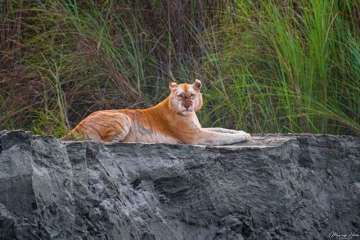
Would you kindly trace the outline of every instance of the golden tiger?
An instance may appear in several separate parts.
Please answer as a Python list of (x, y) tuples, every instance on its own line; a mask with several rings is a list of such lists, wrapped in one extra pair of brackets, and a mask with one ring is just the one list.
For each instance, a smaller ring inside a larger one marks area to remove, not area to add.
[(63, 138), (63, 140), (82, 139), (89, 139), (101, 142), (123, 142), (128, 143), (132, 142), (147, 143), (193, 144), (208, 145), (214, 145), (231, 144), (246, 141), (251, 138), (250, 134), (242, 131), (220, 128), (202, 128), (196, 114), (201, 108), (203, 104), (203, 99), (200, 90), (202, 85), (200, 80), (196, 79), (193, 84), (184, 83), (180, 84), (173, 82), (169, 83), (170, 95), (158, 104), (149, 108), (143, 109), (125, 109), (96, 111), (85, 118)]

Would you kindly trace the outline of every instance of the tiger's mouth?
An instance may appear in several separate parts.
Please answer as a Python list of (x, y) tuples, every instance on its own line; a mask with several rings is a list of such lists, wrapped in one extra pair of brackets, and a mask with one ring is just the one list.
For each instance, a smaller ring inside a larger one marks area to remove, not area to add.
[(186, 116), (193, 112), (193, 110), (191, 109), (186, 109), (184, 110), (176, 113), (181, 116)]
[(182, 112), (188, 113), (189, 112), (193, 112), (194, 109), (193, 106), (185, 107), (184, 105)]

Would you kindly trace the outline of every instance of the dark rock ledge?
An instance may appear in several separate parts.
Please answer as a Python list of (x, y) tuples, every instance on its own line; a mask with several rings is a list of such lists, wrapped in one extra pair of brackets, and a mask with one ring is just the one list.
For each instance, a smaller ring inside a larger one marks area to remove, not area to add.
[(154, 144), (113, 144), (105, 145), (92, 142), (62, 142), (55, 138), (34, 136), (28, 132), (18, 131), (1, 131), (0, 136), (0, 240), (65, 239), (163, 240), (278, 239), (340, 239), (340, 235), (346, 235), (352, 239), (360, 239), (360, 138), (348, 136), (310, 135), (268, 135), (255, 137), (252, 142), (234, 146), (206, 147), (202, 146)]

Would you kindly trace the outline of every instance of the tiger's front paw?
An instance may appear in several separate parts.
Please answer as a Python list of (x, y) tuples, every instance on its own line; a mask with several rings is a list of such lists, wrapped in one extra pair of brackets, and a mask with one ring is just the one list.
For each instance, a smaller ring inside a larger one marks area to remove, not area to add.
[(243, 136), (244, 140), (247, 141), (251, 140), (251, 135), (248, 133), (244, 131), (239, 131)]

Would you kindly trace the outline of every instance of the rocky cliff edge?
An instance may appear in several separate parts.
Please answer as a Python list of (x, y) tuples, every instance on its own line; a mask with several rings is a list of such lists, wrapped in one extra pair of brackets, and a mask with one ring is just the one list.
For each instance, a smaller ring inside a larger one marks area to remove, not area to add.
[(183, 240), (302, 239), (339, 239), (339, 235), (347, 235), (354, 239), (360, 239), (360, 138), (348, 136), (310, 135), (271, 135), (257, 136), (250, 142), (238, 145), (205, 147), (205, 146), (155, 144), (101, 144), (93, 142), (62, 142), (56, 138), (35, 136), (28, 132), (20, 131), (1, 131), (0, 136), (0, 240), (64, 239), (165, 240)]

